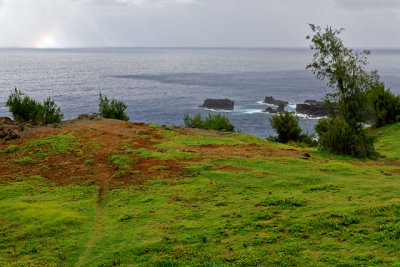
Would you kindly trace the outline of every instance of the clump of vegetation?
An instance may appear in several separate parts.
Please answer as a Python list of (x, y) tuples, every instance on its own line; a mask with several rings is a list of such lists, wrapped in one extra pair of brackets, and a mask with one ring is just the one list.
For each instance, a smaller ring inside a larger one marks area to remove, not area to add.
[(14, 92), (9, 96), (6, 105), (9, 109), (13, 116), (14, 120), (20, 123), (32, 120), (32, 121), (39, 122), (47, 124), (56, 123), (60, 123), (63, 118), (63, 113), (62, 115), (61, 110), (49, 96), (42, 104), (26, 95), (20, 91), (15, 88)]
[(68, 153), (71, 149), (71, 145), (72, 147), (76, 142), (78, 138), (71, 135), (53, 135), (55, 136), (51, 136), (35, 139), (30, 140), (27, 144), (25, 149), (29, 151), (40, 152), (50, 152), (58, 154), (64, 154)]
[(24, 164), (33, 164), (37, 162), (35, 160), (28, 156), (25, 157), (17, 160), (16, 161), (17, 163)]
[(344, 154), (362, 158), (374, 155), (374, 140), (369, 133), (364, 130), (364, 124), (368, 120), (365, 112), (368, 103), (367, 98), (367, 93), (371, 88), (379, 83), (379, 77), (376, 71), (366, 72), (367, 58), (371, 51), (356, 52), (345, 47), (342, 41), (338, 36), (344, 29), (335, 30), (330, 27), (323, 28), (310, 24), (313, 36), (307, 36), (311, 41), (311, 49), (317, 51), (314, 55), (312, 63), (307, 66), (307, 69), (311, 69), (318, 79), (322, 80), (327, 79), (328, 81), (327, 85), (335, 90), (334, 92), (326, 95), (326, 103), (335, 103), (335, 108), (330, 108), (330, 119), (319, 123), (317, 131), (320, 135), (320, 143), (322, 148), (337, 154)]
[(270, 198), (266, 200), (260, 202), (256, 204), (257, 207), (264, 206), (264, 207), (269, 206), (291, 207), (298, 207), (305, 206), (305, 201), (302, 199), (295, 198), (291, 197), (285, 197), (281, 198)]
[(12, 153), (17, 151), (18, 149), (19, 151), (19, 147), (15, 145), (11, 145), (9, 146), (5, 149), (2, 151), (5, 153)]
[(235, 128), (228, 118), (220, 114), (212, 115), (213, 114), (208, 114), (208, 116), (203, 120), (201, 114), (196, 114), (192, 119), (188, 113), (184, 115), (184, 122), (187, 127), (196, 128), (210, 129), (217, 130), (223, 130), (231, 132), (235, 132)]
[(111, 163), (117, 167), (117, 170), (113, 175), (114, 178), (118, 178), (125, 175), (129, 173), (133, 173), (131, 166), (132, 163), (134, 163), (134, 161), (131, 157), (124, 155), (113, 155), (109, 158), (111, 162)]
[(369, 103), (372, 107), (372, 111), (371, 115), (374, 122), (374, 126), (379, 127), (386, 125), (395, 123), (400, 121), (400, 97), (393, 94), (389, 89), (385, 89), (384, 83), (379, 83), (372, 87), (368, 94), (369, 98)]
[(125, 166), (133, 162), (133, 159), (128, 156), (122, 155), (114, 155), (110, 157), (112, 164), (120, 166)]
[(298, 117), (293, 114), (293, 113), (286, 111), (287, 112), (277, 114), (277, 115), (272, 116), (269, 120), (273, 129), (275, 129), (278, 135), (276, 138), (276, 142), (286, 143), (290, 141), (299, 141), (302, 130), (299, 126), (298, 121)]
[(299, 142), (303, 142), (311, 145), (313, 142), (314, 136), (305, 134), (302, 134), (302, 130), (299, 125), (298, 121), (298, 117), (292, 112), (285, 111), (287, 112), (277, 114), (273, 116), (269, 119), (271, 124), (272, 128), (275, 129), (278, 135), (277, 137), (272, 136), (268, 137), (268, 141), (269, 140), (282, 143), (286, 143), (290, 141)]
[(118, 119), (119, 120), (129, 121), (129, 118), (125, 112), (125, 111), (128, 106), (124, 103), (121, 101), (115, 99), (111, 99), (111, 101), (106, 97), (108, 96), (103, 96), (100, 92), (99, 97), (99, 115), (104, 118)]
[(319, 144), (322, 149), (334, 154), (343, 155), (350, 155), (356, 157), (363, 158), (370, 157), (375, 155), (374, 142), (376, 138), (365, 129), (360, 129), (356, 133), (344, 119), (340, 117), (335, 118), (324, 118), (318, 121), (315, 127), (316, 131), (320, 137)]

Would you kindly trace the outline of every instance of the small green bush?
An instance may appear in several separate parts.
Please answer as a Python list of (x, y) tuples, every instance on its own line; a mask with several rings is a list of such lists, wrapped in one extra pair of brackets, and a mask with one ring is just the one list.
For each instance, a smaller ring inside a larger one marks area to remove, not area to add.
[(47, 124), (54, 123), (59, 123), (63, 118), (63, 114), (61, 114), (61, 111), (50, 97), (42, 104), (26, 95), (20, 91), (15, 88), (14, 92), (9, 96), (6, 105), (9, 109), (13, 116), (14, 120), (20, 123), (25, 122), (31, 120), (37, 122), (42, 122)]
[(202, 117), (200, 113), (196, 114), (192, 119), (188, 113), (187, 112), (184, 116), (184, 122), (187, 127), (196, 128), (204, 128), (204, 123)]
[(217, 130), (223, 130), (231, 132), (235, 132), (235, 128), (228, 118), (220, 114), (212, 115), (213, 114), (208, 114), (208, 116), (203, 120), (201, 114), (196, 114), (192, 119), (189, 114), (185, 114), (184, 118), (184, 122), (187, 127), (196, 128), (210, 129)]
[(298, 122), (298, 117), (293, 114), (295, 113), (286, 111), (287, 112), (277, 114), (273, 116), (269, 119), (271, 124), (272, 128), (276, 130), (278, 136), (272, 136), (268, 137), (268, 140), (283, 143), (287, 143), (291, 141), (298, 142), (302, 142), (310, 145), (314, 145), (314, 135), (303, 134)]
[(379, 127), (386, 125), (395, 123), (400, 121), (400, 97), (395, 95), (389, 91), (391, 89), (385, 89), (385, 85), (382, 83), (378, 83), (370, 90), (369, 94), (369, 101), (372, 108), (372, 118), (374, 122), (374, 126)]
[(127, 105), (121, 101), (115, 100), (117, 99), (112, 99), (110, 103), (110, 100), (106, 97), (108, 96), (103, 96), (100, 92), (99, 97), (99, 115), (104, 118), (118, 119), (119, 120), (129, 121), (129, 118), (125, 112)]
[(277, 114), (273, 116), (269, 119), (271, 124), (272, 128), (275, 129), (278, 135), (276, 139), (276, 141), (283, 143), (286, 143), (290, 141), (299, 141), (302, 130), (299, 126), (298, 121), (298, 117), (293, 114), (294, 113), (289, 112), (285, 111), (287, 112)]
[(224, 130), (232, 132), (236, 129), (235, 128), (233, 124), (231, 124), (230, 120), (226, 117), (220, 114), (213, 115), (209, 114), (205, 119), (204, 123), (204, 127), (207, 129), (222, 130)]
[(356, 131), (343, 119), (339, 117), (334, 118), (324, 118), (318, 121), (315, 127), (315, 129), (319, 136), (319, 144), (322, 149), (334, 154), (345, 155), (349, 155), (360, 158), (375, 156), (374, 144), (375, 138), (366, 131), (368, 130), (362, 129)]
[(49, 96), (43, 103), (43, 122), (46, 124), (59, 123), (61, 122), (63, 118), (63, 114), (61, 114), (61, 110)]

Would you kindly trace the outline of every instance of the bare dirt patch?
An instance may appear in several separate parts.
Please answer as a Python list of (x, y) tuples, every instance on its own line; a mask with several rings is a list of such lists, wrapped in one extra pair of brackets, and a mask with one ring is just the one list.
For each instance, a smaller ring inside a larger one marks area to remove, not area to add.
[(43, 126), (31, 127), (18, 139), (10, 141), (6, 144), (0, 145), (0, 149), (4, 149), (10, 145), (16, 145), (22, 148), (30, 140), (60, 134), (71, 134), (79, 139), (77, 143), (67, 154), (51, 154), (44, 158), (35, 159), (33, 164), (22, 164), (17, 162), (18, 159), (31, 155), (27, 152), (21, 151), (12, 155), (0, 154), (3, 162), (0, 166), (0, 180), (4, 181), (18, 177), (25, 176), (39, 175), (61, 185), (66, 184), (85, 181), (97, 183), (100, 187), (99, 195), (103, 191), (119, 187), (123, 184), (141, 184), (146, 180), (161, 177), (167, 178), (178, 177), (182, 169), (182, 164), (174, 160), (161, 160), (153, 158), (139, 158), (133, 154), (129, 156), (135, 158), (135, 163), (132, 168), (132, 172), (117, 178), (113, 177), (117, 168), (110, 163), (110, 156), (121, 152), (121, 148), (125, 143), (134, 144), (132, 149), (149, 148), (161, 141), (165, 137), (155, 129), (144, 124), (105, 119), (94, 119), (82, 118), (78, 120), (66, 121), (56, 126)]

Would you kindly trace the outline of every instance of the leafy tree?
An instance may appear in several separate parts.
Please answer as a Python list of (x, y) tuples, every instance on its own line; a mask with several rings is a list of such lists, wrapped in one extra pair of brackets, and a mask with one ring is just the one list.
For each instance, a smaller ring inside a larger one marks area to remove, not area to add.
[[(343, 29), (334, 29), (328, 26), (323, 29), (321, 27), (310, 24), (313, 34), (307, 37), (311, 42), (310, 49), (316, 50), (311, 64), (307, 65), (307, 69), (311, 69), (318, 79), (322, 80), (327, 79), (327, 85), (333, 89), (332, 93), (326, 95), (326, 102), (334, 104), (329, 106), (331, 120), (328, 122), (334, 125), (345, 125), (346, 135), (342, 135), (337, 132), (330, 133), (336, 136), (332, 139), (338, 140), (343, 144), (343, 148), (348, 147), (352, 147), (353, 151), (337, 149), (326, 147), (330, 151), (341, 154), (348, 154), (360, 157), (370, 156), (373, 151), (373, 142), (371, 142), (367, 132), (363, 128), (367, 118), (365, 111), (367, 104), (367, 92), (372, 87), (379, 83), (379, 77), (376, 70), (369, 72), (365, 70), (367, 63), (367, 58), (370, 53), (368, 50), (357, 52), (345, 47), (342, 41), (338, 36), (342, 33)], [(356, 153), (360, 150), (354, 147), (369, 147), (362, 150), (366, 153)], [(321, 132), (323, 140), (326, 133)], [(328, 131), (334, 128), (328, 127)], [(332, 143), (326, 142), (327, 146)]]
[(117, 99), (112, 99), (111, 101), (106, 97), (108, 96), (103, 96), (100, 91), (99, 98), (99, 115), (104, 118), (108, 118), (122, 120), (127, 121), (130, 119), (129, 118), (125, 112), (127, 105), (121, 101), (115, 100)]

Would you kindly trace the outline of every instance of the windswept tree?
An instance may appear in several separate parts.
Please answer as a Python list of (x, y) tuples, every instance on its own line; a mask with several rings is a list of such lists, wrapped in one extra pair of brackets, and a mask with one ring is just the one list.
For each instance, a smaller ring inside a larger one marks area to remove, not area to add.
[(317, 125), (318, 132), (322, 148), (334, 153), (352, 155), (358, 157), (368, 157), (374, 154), (373, 139), (364, 128), (364, 124), (367, 119), (365, 113), (367, 102), (367, 92), (379, 82), (379, 77), (376, 71), (367, 71), (366, 69), (368, 56), (371, 52), (367, 50), (360, 52), (354, 51), (344, 46), (342, 40), (338, 37), (344, 29), (334, 29), (329, 26), (324, 28), (311, 24), (310, 25), (313, 34), (306, 37), (311, 41), (310, 49), (315, 50), (312, 63), (307, 66), (307, 69), (311, 69), (318, 79), (323, 80), (327, 79), (327, 85), (333, 89), (332, 93), (326, 95), (326, 102), (330, 112), (330, 116), (328, 120), (320, 121), (325, 125)]

